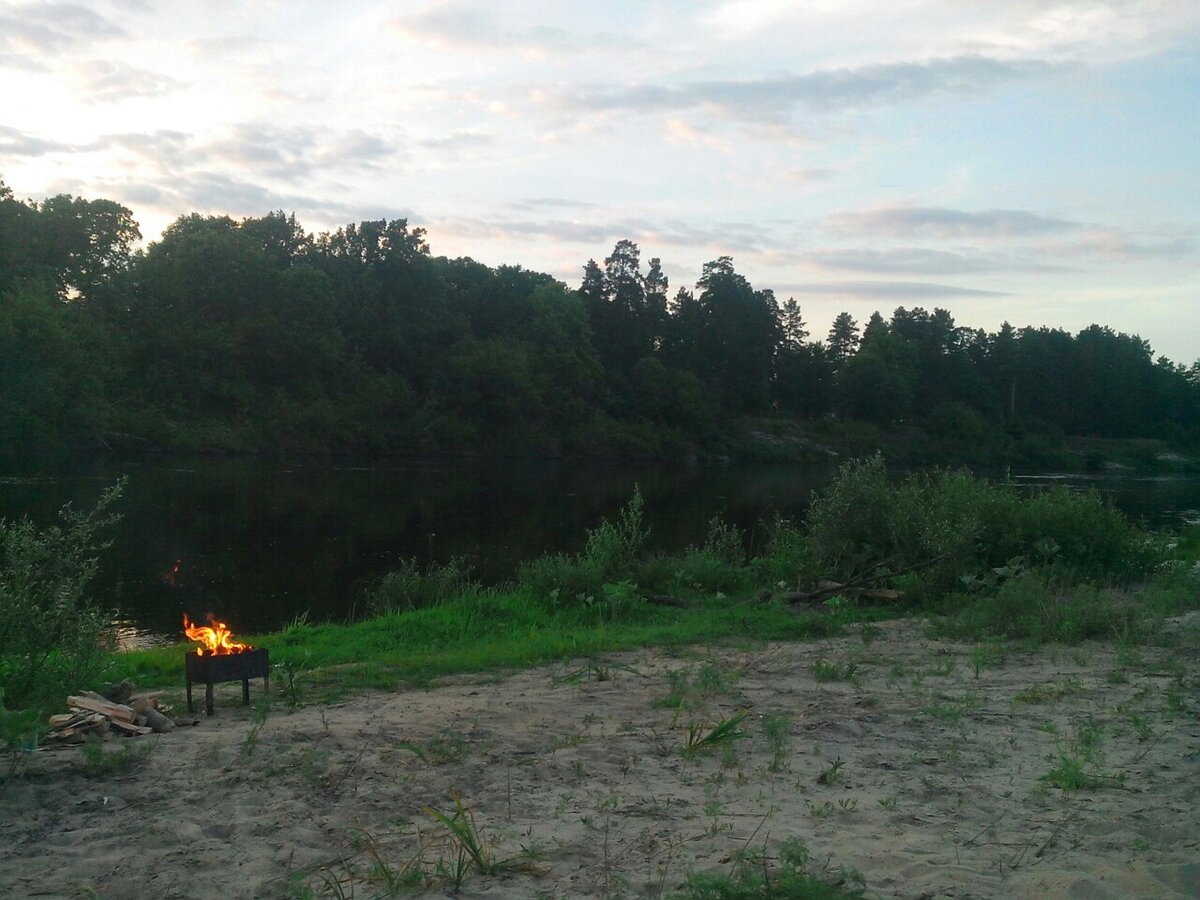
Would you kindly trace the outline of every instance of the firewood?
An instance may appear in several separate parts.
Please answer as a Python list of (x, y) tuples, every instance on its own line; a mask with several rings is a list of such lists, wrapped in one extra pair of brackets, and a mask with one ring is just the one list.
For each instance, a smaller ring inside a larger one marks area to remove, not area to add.
[(157, 733), (167, 733), (175, 730), (176, 724), (170, 719), (154, 708), (148, 708), (145, 712), (145, 717), (146, 725)]
[(139, 726), (114, 719), (109, 721), (109, 727), (126, 734), (138, 736), (153, 733), (153, 729), (149, 727)]
[(127, 706), (116, 704), (103, 700), (98, 700), (85, 696), (68, 696), (67, 701), (68, 707), (99, 713), (113, 720), (131, 724), (135, 717), (134, 711)]
[(141, 695), (130, 699), (127, 705), (138, 715), (144, 714), (147, 709), (159, 709), (159, 702), (157, 697)]

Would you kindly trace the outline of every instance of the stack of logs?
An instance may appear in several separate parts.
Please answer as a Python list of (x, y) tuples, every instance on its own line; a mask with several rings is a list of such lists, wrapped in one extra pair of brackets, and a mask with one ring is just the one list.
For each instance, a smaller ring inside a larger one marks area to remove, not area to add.
[(169, 708), (160, 705), (161, 691), (135, 694), (129, 682), (123, 682), (107, 692), (109, 696), (90, 691), (67, 697), (67, 705), (71, 712), (49, 717), (49, 731), (45, 738), (48, 743), (80, 743), (90, 735), (106, 740), (114, 734), (125, 736), (136, 736), (174, 731), (178, 723), (168, 716)]

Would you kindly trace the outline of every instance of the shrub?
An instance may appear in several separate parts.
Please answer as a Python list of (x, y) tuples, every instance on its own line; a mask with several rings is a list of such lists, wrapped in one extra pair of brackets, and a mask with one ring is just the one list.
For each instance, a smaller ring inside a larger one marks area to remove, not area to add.
[(463, 559), (455, 557), (443, 566), (432, 562), (423, 573), (415, 558), (402, 560), (399, 567), (383, 575), (364, 595), (364, 606), (367, 614), (373, 616), (382, 615), (427, 607), (455, 598), (474, 585), (470, 577), (470, 568)]
[(107, 663), (107, 615), (87, 596), (86, 589), (98, 566), (97, 553), (107, 545), (99, 542), (97, 534), (117, 518), (107, 513), (122, 492), (124, 481), (106, 490), (92, 510), (82, 514), (68, 505), (60, 511), (61, 524), (41, 529), (27, 519), (13, 522), (0, 521), (0, 692), (15, 709), (27, 709), (63, 695), (96, 677)]
[(605, 520), (589, 532), (584, 550), (578, 555), (557, 554), (541, 557), (518, 568), (517, 579), (542, 599), (556, 598), (560, 601), (602, 596), (604, 584), (633, 578), (649, 532), (643, 523), (644, 500), (638, 488), (635, 492), (615, 521)]
[(847, 577), (885, 561), (893, 571), (906, 566), (923, 566), (916, 593), (936, 598), (955, 588), (968, 575), (987, 582), (991, 573), (1005, 569), (1050, 568), (1055, 579), (1066, 583), (1128, 581), (1149, 572), (1163, 552), (1155, 541), (1094, 492), (1073, 491), (1061, 486), (1030, 498), (1022, 498), (1012, 486), (993, 484), (963, 471), (937, 471), (913, 474), (898, 483), (889, 479), (881, 456), (846, 463), (826, 492), (815, 497), (807, 526), (814, 558), (826, 572)]

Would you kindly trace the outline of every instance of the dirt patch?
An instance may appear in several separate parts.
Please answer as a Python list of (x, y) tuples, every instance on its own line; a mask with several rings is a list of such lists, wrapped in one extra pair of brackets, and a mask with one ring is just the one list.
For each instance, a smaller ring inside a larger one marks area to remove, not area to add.
[[(728, 870), (739, 853), (777, 853), (782, 840), (798, 838), (830, 879), (863, 877), (869, 897), (1200, 897), (1200, 747), (1194, 619), (1180, 647), (1133, 652), (1106, 643), (1031, 651), (930, 641), (918, 622), (896, 622), (830, 641), (665, 653), (646, 651), (526, 671), (496, 681), (460, 677), (430, 689), (363, 696), (344, 703), (287, 710), (279, 700), (263, 723), (239, 705), (237, 685), (218, 697), (218, 717), (170, 735), (108, 745), (107, 752), (148, 747), (129, 775), (88, 775), (79, 749), (38, 753), (27, 776), (0, 785), (0, 882), (7, 896), (181, 897), (378, 896), (406, 882), (434, 897), (451, 893), (459, 847), (426, 808), (454, 815), (457, 794), (494, 861), (513, 860), (490, 875), (461, 871), (463, 897), (671, 896), (692, 869)], [(744, 737), (690, 753), (683, 748), (741, 712)]]

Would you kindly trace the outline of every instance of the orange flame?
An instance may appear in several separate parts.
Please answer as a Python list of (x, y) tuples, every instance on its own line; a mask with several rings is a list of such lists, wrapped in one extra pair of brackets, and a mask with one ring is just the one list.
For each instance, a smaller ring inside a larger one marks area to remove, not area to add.
[(184, 630), (188, 638), (205, 645), (197, 650), (197, 656), (234, 654), (253, 649), (248, 645), (233, 641), (232, 634), (227, 625), (220, 622), (210, 613), (207, 617), (211, 627), (201, 626), (192, 626), (185, 612), (183, 618)]

